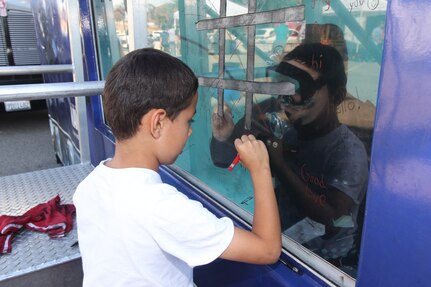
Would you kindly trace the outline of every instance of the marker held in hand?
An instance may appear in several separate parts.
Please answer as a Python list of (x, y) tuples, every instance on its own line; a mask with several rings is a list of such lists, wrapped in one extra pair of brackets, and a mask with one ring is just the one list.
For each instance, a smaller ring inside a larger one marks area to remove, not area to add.
[(240, 157), (238, 153), (237, 155), (233, 161), (228, 168), (230, 172), (231, 171), (232, 171), (235, 166), (237, 165), (240, 160)]

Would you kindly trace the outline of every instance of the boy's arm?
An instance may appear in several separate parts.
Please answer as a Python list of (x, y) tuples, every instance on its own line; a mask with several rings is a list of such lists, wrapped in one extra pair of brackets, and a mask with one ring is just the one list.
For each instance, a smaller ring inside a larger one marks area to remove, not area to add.
[(281, 233), (278, 209), (272, 183), (268, 154), (265, 146), (262, 141), (258, 140), (252, 135), (244, 135), (239, 139), (235, 139), (235, 145), (241, 158), (241, 162), (249, 171), (251, 175), (254, 188), (255, 204), (255, 209), (252, 230), (248, 231), (235, 227), (233, 239), (227, 248), (220, 257), (224, 259), (257, 264), (271, 264), (278, 260), (281, 250)]

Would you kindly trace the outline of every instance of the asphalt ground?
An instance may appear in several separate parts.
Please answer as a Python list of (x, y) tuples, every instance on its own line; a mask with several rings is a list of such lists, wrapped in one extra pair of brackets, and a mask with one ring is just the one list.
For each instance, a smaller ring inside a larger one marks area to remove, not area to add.
[(48, 113), (46, 109), (38, 110), (14, 112), (7, 113), (2, 111), (0, 114), (0, 176), (4, 176), (57, 167), (62, 166), (57, 164), (50, 132), (48, 117)]

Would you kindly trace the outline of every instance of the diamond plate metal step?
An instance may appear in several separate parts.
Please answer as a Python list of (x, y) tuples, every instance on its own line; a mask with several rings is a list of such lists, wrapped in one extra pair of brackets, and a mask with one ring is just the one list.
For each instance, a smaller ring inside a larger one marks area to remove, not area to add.
[[(37, 204), (44, 203), (51, 199), (59, 193), (62, 203), (72, 203), (72, 196), (77, 186), (93, 169), (90, 164), (80, 164), (32, 172), (8, 176), (0, 177), (0, 215), (21, 215)], [(23, 275), (74, 260), (80, 258), (78, 245), (72, 246), (77, 240), (76, 221), (71, 232), (62, 238), (50, 239), (47, 234), (28, 230), (23, 230), (16, 235), (12, 242), (12, 253), (0, 255), (0, 282), (12, 278)]]

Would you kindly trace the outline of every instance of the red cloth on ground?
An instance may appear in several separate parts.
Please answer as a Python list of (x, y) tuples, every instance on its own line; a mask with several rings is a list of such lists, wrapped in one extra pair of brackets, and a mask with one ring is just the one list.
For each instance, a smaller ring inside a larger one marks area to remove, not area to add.
[(10, 253), (12, 249), (11, 242), (15, 234), (22, 228), (24, 228), (41, 232), (45, 232), (52, 238), (61, 237), (68, 233), (73, 227), (73, 219), (72, 217), (75, 212), (75, 208), (73, 204), (60, 204), (60, 197), (58, 194), (57, 196), (45, 203), (40, 204), (32, 208), (22, 215), (20, 216), (12, 216), (4, 215), (0, 216), (0, 254), (5, 253)]

